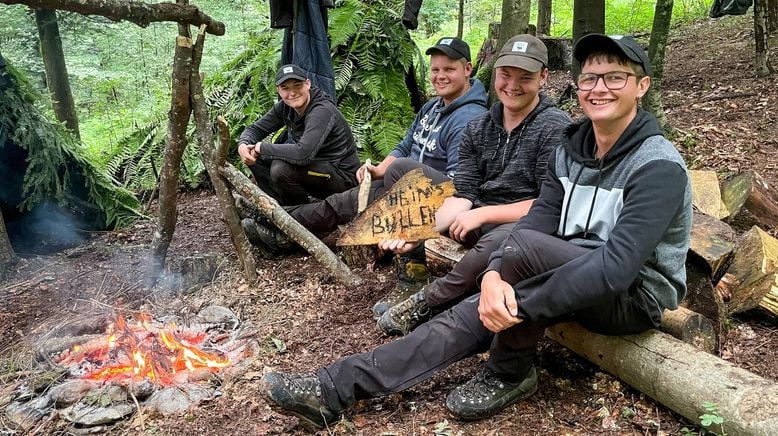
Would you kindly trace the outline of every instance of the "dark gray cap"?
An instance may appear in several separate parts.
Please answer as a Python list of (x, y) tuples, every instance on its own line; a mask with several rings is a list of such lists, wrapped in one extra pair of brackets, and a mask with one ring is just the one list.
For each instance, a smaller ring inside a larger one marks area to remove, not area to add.
[(308, 72), (302, 68), (294, 64), (288, 64), (280, 67), (280, 68), (276, 76), (276, 80), (275, 82), (276, 86), (281, 85), (285, 81), (290, 79), (294, 79), (304, 81), (308, 79)]
[(496, 61), (494, 65), (495, 68), (508, 66), (520, 68), (530, 72), (536, 72), (541, 71), (548, 62), (547, 48), (543, 42), (534, 36), (527, 34), (513, 36), (504, 44), (499, 53)]
[(573, 55), (578, 62), (582, 64), (592, 52), (598, 51), (619, 53), (642, 67), (647, 76), (651, 76), (652, 72), (650, 61), (646, 52), (638, 42), (632, 36), (610, 36), (593, 33), (582, 37), (576, 44), (573, 51)]
[(468, 44), (458, 37), (443, 37), (435, 45), (427, 49), (425, 53), (429, 55), (435, 52), (441, 52), (450, 58), (457, 60), (463, 58), (470, 62), (471, 60), (470, 48)]

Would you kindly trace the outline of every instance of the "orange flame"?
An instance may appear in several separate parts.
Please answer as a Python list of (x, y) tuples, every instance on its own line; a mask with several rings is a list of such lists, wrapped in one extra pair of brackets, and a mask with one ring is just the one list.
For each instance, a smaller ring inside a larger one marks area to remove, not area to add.
[(81, 378), (98, 381), (135, 382), (147, 380), (164, 385), (170, 385), (181, 379), (175, 377), (178, 372), (204, 369), (213, 372), (232, 364), (227, 356), (204, 351), (195, 345), (201, 343), (205, 338), (205, 332), (197, 332), (189, 335), (178, 333), (176, 326), (172, 325), (167, 328), (156, 327), (148, 314), (141, 314), (133, 325), (128, 325), (125, 319), (119, 314), (114, 324), (109, 326), (108, 335), (101, 343), (95, 344), (90, 343), (73, 346), (69, 355), (62, 359), (60, 363), (80, 363), (85, 362), (102, 364), (102, 366), (86, 374)]

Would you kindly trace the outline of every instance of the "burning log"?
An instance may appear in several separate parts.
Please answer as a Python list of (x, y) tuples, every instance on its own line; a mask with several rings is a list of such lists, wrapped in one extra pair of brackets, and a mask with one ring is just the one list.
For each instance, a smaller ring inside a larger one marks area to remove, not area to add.
[(100, 15), (115, 21), (127, 20), (141, 27), (147, 27), (151, 22), (172, 21), (179, 22), (180, 24), (205, 25), (208, 33), (221, 36), (225, 33), (225, 24), (215, 20), (193, 5), (169, 3), (150, 4), (140, 1), (114, 0), (0, 0), (0, 3), (25, 5), (31, 8), (44, 9), (56, 9), (74, 12), (84, 15)]
[(666, 334), (653, 330), (638, 335), (618, 336), (605, 336), (592, 333), (575, 323), (563, 323), (546, 330), (547, 336), (618, 377), (625, 382), (693, 422), (697, 422), (700, 415), (707, 413), (702, 404), (708, 402), (716, 404), (720, 415), (726, 418), (725, 426), (728, 434), (759, 435), (778, 434), (778, 384), (695, 348)]
[(718, 219), (722, 219), (729, 216), (729, 212), (722, 199), (717, 176), (714, 171), (708, 171), (690, 170), (689, 172), (692, 188), (693, 205), (701, 212)]
[[(714, 350), (717, 343), (717, 336), (720, 330), (718, 326), (719, 316), (710, 321), (704, 314), (696, 313), (688, 308), (680, 308), (675, 310), (665, 310), (661, 330), (704, 351), (710, 352)], [(433, 274), (442, 275), (449, 271), (463, 257), (467, 250), (459, 244), (449, 238), (442, 236), (438, 239), (426, 241), (425, 246), (428, 267)], [(709, 295), (713, 296), (713, 290), (709, 276), (705, 273), (704, 278), (706, 282)]]
[(361, 284), (362, 280), (351, 272), (348, 266), (343, 263), (336, 255), (313, 234), (294, 219), (278, 204), (276, 200), (265, 193), (253, 183), (242, 173), (231, 164), (227, 163), (218, 170), (239, 193), (256, 206), (282, 231), (301, 246), (326, 268), (342, 283), (348, 286), (353, 286)]
[(722, 188), (722, 197), (733, 218), (737, 216), (744, 206), (763, 226), (778, 228), (778, 193), (756, 172), (747, 171), (723, 183)]
[(774, 316), (778, 316), (778, 240), (755, 226), (742, 236), (731, 265), (717, 287), (720, 293), (731, 295), (726, 307), (729, 313), (736, 313), (759, 307), (770, 313)]

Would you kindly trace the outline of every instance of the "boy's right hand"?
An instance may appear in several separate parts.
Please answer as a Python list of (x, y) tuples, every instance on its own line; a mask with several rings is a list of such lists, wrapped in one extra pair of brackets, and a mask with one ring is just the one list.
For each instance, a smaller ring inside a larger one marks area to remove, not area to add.
[(380, 241), (377, 245), (382, 252), (391, 251), (398, 254), (404, 254), (410, 252), (421, 244), (421, 241), (410, 242), (403, 240), (392, 239)]
[(356, 172), (356, 176), (358, 183), (361, 183), (365, 176), (365, 171), (369, 171), (373, 179), (376, 179), (376, 167), (369, 162), (364, 163)]
[(238, 145), (238, 152), (242, 162), (247, 165), (253, 165), (256, 163), (256, 159), (258, 155), (255, 150), (255, 145), (251, 145), (243, 143)]

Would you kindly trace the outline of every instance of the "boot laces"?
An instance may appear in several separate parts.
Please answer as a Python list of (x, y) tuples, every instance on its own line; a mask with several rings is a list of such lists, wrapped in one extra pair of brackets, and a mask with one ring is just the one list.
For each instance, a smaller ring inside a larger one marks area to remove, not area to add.
[(489, 398), (495, 396), (498, 390), (504, 389), (506, 385), (494, 372), (487, 368), (484, 368), (474, 377), (461, 386), (460, 390), (462, 398), (471, 401), (480, 401), (485, 398)]
[(311, 395), (319, 398), (321, 395), (321, 385), (317, 377), (311, 374), (304, 375), (296, 374), (283, 374), (283, 380), (285, 385), (291, 389), (294, 393), (302, 395)]

